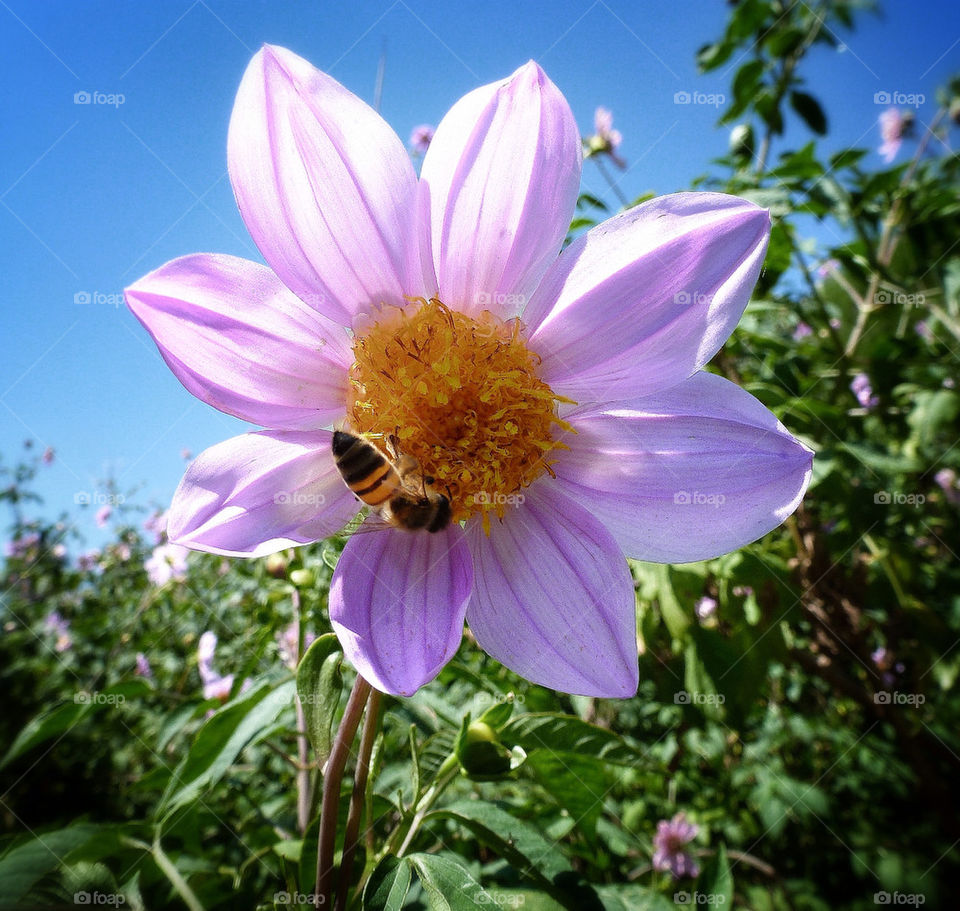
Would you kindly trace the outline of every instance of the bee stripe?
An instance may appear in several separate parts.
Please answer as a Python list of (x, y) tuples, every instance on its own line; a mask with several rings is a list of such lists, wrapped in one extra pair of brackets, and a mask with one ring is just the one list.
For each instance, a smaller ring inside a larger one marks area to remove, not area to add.
[(396, 488), (396, 484), (391, 482), (392, 467), (386, 462), (380, 471), (368, 476), (355, 484), (349, 485), (351, 490), (359, 497), (367, 502), (371, 502), (371, 495), (375, 494), (380, 487), (385, 488), (387, 497)]
[(382, 455), (373, 447), (364, 447), (358, 451), (349, 454), (338, 460), (338, 467), (346, 483), (352, 487), (356, 484), (363, 482), (385, 464), (388, 464)]

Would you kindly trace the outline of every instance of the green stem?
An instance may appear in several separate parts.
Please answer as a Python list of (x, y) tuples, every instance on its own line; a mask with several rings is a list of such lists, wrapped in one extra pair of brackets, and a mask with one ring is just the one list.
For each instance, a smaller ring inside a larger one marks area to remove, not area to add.
[(179, 894), (190, 911), (204, 911), (204, 907), (171, 860), (165, 854), (160, 844), (159, 837), (152, 844), (151, 854), (157, 865)]
[(396, 853), (401, 858), (410, 846), (425, 816), (435, 801), (455, 777), (458, 767), (458, 761), (455, 755), (450, 754), (438, 770), (436, 777), (417, 805), (404, 839)]
[(341, 781), (348, 753), (357, 731), (372, 685), (358, 675), (351, 692), (333, 744), (324, 775), (318, 843), (316, 878), (316, 900), (320, 906), (330, 908), (333, 894), (333, 859), (335, 846)]

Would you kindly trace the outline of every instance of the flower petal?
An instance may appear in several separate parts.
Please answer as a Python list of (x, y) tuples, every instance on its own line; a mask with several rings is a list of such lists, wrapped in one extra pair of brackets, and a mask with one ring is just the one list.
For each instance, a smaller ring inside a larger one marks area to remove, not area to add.
[(284, 48), (266, 46), (254, 56), (241, 82), (231, 119), (228, 140), (228, 168), (240, 211), (252, 236), (270, 266), (291, 290), (330, 318), (350, 326), (354, 315), (375, 303), (403, 304), (403, 294), (423, 287), (415, 228), (416, 175), (402, 142), (375, 111), (325, 73)]
[(526, 501), (518, 508), (508, 510), (502, 522), (492, 521), (489, 537), (476, 519), (466, 527), (474, 562), (475, 590), (467, 612), (468, 623), (481, 647), (503, 664), (533, 682), (565, 692), (586, 695), (628, 698), (635, 693), (638, 682), (634, 589), (626, 561), (612, 536), (590, 513), (563, 494), (552, 479), (544, 478), (526, 491)]
[(344, 414), (352, 355), (346, 331), (308, 307), (287, 289), (268, 268), (256, 263), (226, 255), (198, 254), (175, 259), (146, 276), (124, 291), (128, 306), (153, 337), (166, 363), (189, 391), (213, 407), (240, 418), (277, 429), (316, 429), (328, 425)]
[(505, 81), (478, 88), (457, 102), (440, 123), (423, 162), (418, 203), (425, 262), (434, 262), (440, 298), (453, 308), (469, 314), (488, 309), (500, 314), (517, 314), (561, 246), (575, 209), (581, 173), (581, 144), (578, 129), (566, 99), (532, 60)]
[(566, 417), (578, 432), (566, 438), (570, 451), (559, 451), (554, 468), (565, 489), (607, 526), (628, 556), (654, 562), (688, 562), (712, 558), (745, 545), (781, 524), (797, 507), (809, 482), (813, 455), (753, 396), (720, 376), (700, 372), (670, 390), (626, 403), (577, 410)]
[(205, 450), (190, 465), (175, 494), (169, 511), (167, 529), (170, 540), (193, 549), (232, 556), (258, 557), (289, 547), (319, 540), (339, 531), (358, 511), (356, 500), (347, 488), (333, 462), (331, 432), (261, 431), (235, 437)]
[(344, 548), (332, 580), (329, 598), (330, 620), (348, 658), (360, 675), (383, 692), (408, 696), (434, 678), (456, 652), (462, 637), (464, 617), (472, 586), (473, 573), (470, 554), (462, 529), (455, 524), (440, 533), (414, 533), (391, 529), (379, 533), (353, 536)]
[(764, 260), (770, 227), (768, 211), (736, 197), (715, 193), (680, 193), (655, 199), (605, 222), (570, 245), (549, 270), (522, 317), (528, 326), (530, 347), (544, 358), (540, 374), (556, 392), (582, 402), (622, 400), (666, 389), (693, 374), (710, 360), (734, 329), (748, 301)]

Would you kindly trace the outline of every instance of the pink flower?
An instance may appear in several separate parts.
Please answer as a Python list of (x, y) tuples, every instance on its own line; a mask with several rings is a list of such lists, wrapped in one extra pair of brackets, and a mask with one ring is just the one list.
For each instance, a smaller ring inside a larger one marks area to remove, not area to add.
[[(232, 673), (223, 677), (213, 668), (213, 660), (217, 643), (217, 635), (211, 631), (205, 631), (200, 638), (197, 651), (198, 671), (202, 682), (204, 699), (216, 699), (222, 702), (226, 702), (232, 690), (235, 677)], [(247, 678), (241, 686), (240, 693), (250, 688), (251, 681)]]
[(653, 841), (654, 851), (652, 861), (654, 869), (663, 872), (670, 872), (673, 878), (696, 877), (699, 873), (699, 867), (691, 854), (683, 849), (685, 845), (694, 839), (699, 831), (699, 826), (686, 820), (685, 813), (679, 812), (670, 820), (660, 820)]
[[(298, 623), (294, 621), (281, 631), (277, 635), (281, 660), (292, 670), (296, 670), (298, 663), (299, 629)], [(315, 634), (307, 632), (304, 638), (304, 652), (316, 638)]]
[(55, 450), (51, 447), (47, 447), (44, 451), (41, 458), (43, 463), (49, 465), (53, 463), (55, 459)]
[(860, 405), (868, 410), (876, 407), (879, 403), (879, 398), (873, 394), (872, 387), (869, 378), (866, 374), (861, 372), (855, 375), (850, 384), (850, 388)]
[(801, 502), (813, 457), (756, 399), (724, 378), (702, 371), (739, 321), (763, 263), (770, 227), (769, 213), (742, 199), (715, 193), (682, 193), (647, 202), (608, 221), (561, 250), (578, 198), (581, 167), (580, 134), (565, 98), (534, 62), (505, 80), (476, 89), (459, 101), (439, 124), (418, 177), (401, 141), (373, 109), (291, 51), (267, 46), (254, 57), (239, 88), (228, 139), (228, 166), (241, 213), (269, 267), (229, 256), (202, 253), (170, 262), (126, 289), (127, 304), (155, 339), (166, 362), (191, 392), (221, 410), (267, 428), (213, 446), (191, 462), (171, 505), (167, 533), (177, 544), (229, 556), (259, 556), (335, 534), (359, 508), (336, 468), (331, 448), (333, 423), (375, 440), (393, 432), (449, 504), (452, 522), (432, 533), (393, 529), (349, 538), (331, 583), (329, 616), (350, 661), (377, 689), (408, 695), (433, 678), (457, 651), (466, 618), (478, 643), (493, 657), (532, 681), (571, 693), (628, 697), (638, 684), (633, 582), (623, 555), (660, 562), (704, 560), (748, 543), (780, 524)]
[(136, 675), (148, 679), (152, 679), (153, 675), (150, 664), (144, 653), (138, 652), (136, 656), (136, 666), (135, 671)]
[(804, 338), (808, 337), (812, 334), (812, 330), (810, 326), (801, 320), (795, 328), (792, 336), (795, 341), (798, 341)]
[(103, 505), (97, 512), (95, 516), (95, 520), (98, 527), (102, 528), (107, 525), (112, 514), (112, 507), (109, 505)]
[(91, 550), (79, 555), (77, 559), (77, 569), (82, 572), (87, 572), (95, 570), (98, 566), (101, 555), (99, 551)]
[(909, 133), (912, 128), (914, 118), (912, 112), (903, 112), (897, 108), (892, 107), (883, 111), (879, 116), (879, 121), (882, 143), (877, 150), (886, 163), (890, 163), (896, 156), (901, 146), (903, 138)]
[(410, 135), (409, 142), (409, 147), (412, 153), (418, 157), (422, 157), (426, 152), (430, 144), (433, 139), (436, 128), (432, 125), (426, 124), (421, 124), (413, 129)]
[(704, 596), (697, 601), (694, 607), (695, 613), (699, 620), (703, 621), (713, 617), (716, 612), (718, 605), (716, 599), (706, 596)]
[(167, 543), (156, 547), (149, 558), (144, 562), (144, 567), (151, 582), (157, 586), (161, 586), (174, 579), (178, 580), (185, 578), (187, 571), (187, 556), (189, 552), (188, 548), (172, 543)]
[(144, 530), (153, 534), (157, 544), (161, 543), (166, 533), (167, 511), (159, 511), (150, 516), (144, 521), (142, 526)]
[(62, 617), (58, 611), (52, 611), (45, 618), (44, 625), (47, 630), (56, 634), (55, 650), (59, 653), (69, 650), (72, 646), (73, 642), (70, 633), (70, 627), (69, 622)]
[(956, 471), (947, 467), (938, 471), (934, 476), (934, 480), (943, 492), (948, 502), (955, 505), (960, 505), (960, 484), (958, 484)]
[(625, 167), (625, 163), (616, 152), (622, 141), (622, 136), (620, 132), (612, 128), (613, 118), (612, 112), (604, 107), (597, 107), (595, 113), (595, 133), (584, 140), (587, 157), (600, 154), (606, 154), (620, 168)]

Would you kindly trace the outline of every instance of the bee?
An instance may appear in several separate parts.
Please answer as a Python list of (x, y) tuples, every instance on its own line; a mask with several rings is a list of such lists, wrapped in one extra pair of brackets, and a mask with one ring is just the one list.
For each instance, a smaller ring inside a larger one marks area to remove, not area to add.
[(434, 479), (423, 474), (416, 457), (400, 452), (398, 437), (389, 434), (385, 439), (386, 455), (369, 440), (344, 431), (335, 431), (332, 440), (332, 451), (336, 465), (346, 485), (362, 502), (379, 511), (381, 518), (391, 526), (408, 531), (426, 530), (433, 533), (443, 530), (450, 524), (452, 513), (449, 497), (431, 489)]

